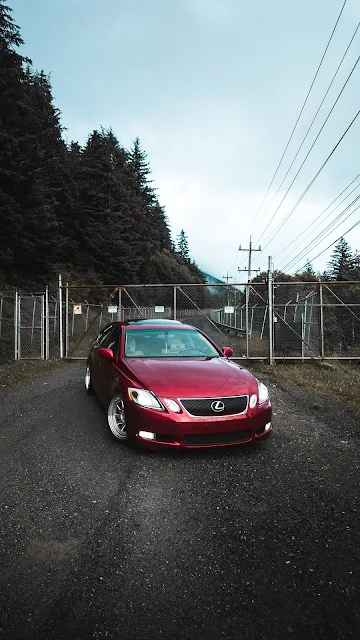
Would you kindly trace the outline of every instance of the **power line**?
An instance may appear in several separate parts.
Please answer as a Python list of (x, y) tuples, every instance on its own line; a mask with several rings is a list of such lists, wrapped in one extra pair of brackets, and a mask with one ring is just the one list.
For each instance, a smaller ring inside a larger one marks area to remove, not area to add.
[[(282, 268), (285, 269), (289, 269), (305, 256), (309, 249), (313, 249), (321, 243), (325, 239), (336, 229), (352, 215), (356, 209), (354, 210), (343, 220), (342, 219), (345, 213), (360, 199), (360, 195), (353, 199), (353, 200), (350, 204), (346, 206), (344, 210), (324, 229), (303, 249), (291, 260)], [(339, 223), (334, 227), (334, 226), (337, 221)], [(319, 243), (315, 241), (319, 239)], [(324, 237), (324, 232), (326, 234)], [(315, 246), (311, 246), (315, 244)]]
[(266, 210), (264, 216), (269, 211), (271, 207), (286, 179), (290, 171), (293, 166), (296, 159), (311, 129), (324, 102), (336, 77), (341, 66), (353, 41), (358, 30), (360, 26), (360, 22), (359, 22), (351, 39), (333, 76), (331, 81), (322, 100), (300, 145), (284, 177), (272, 199)]
[[(311, 228), (326, 212), (343, 194), (360, 176), (359, 173), (349, 184), (329, 205), (312, 221), (310, 225), (285, 247), (278, 252), (274, 257), (275, 259), (280, 255), (287, 249), (296, 242), (298, 242), (301, 237), (302, 236), (311, 229)], [(350, 191), (327, 216), (328, 217), (355, 191), (360, 187), (359, 183), (355, 188)], [(294, 251), (292, 251), (285, 257), (284, 261), (288, 259)], [(321, 223), (313, 230), (315, 231), (322, 223)], [(307, 237), (313, 233), (314, 232), (310, 232)]]
[[(335, 101), (331, 109), (311, 146), (303, 161), (284, 195), (282, 199), (269, 222), (263, 231), (258, 241), (260, 241), (264, 235), (271, 224), (289, 192), (300, 172), (310, 154), (336, 105), (357, 65), (360, 60), (360, 55), (356, 61), (342, 88)], [(278, 228), (273, 235), (264, 248), (266, 248), (276, 235), (288, 219), (292, 213), (292, 211), (280, 224)]]
[(343, 4), (327, 44), (311, 84), (295, 124), (284, 150), (266, 193), (258, 210), (253, 221), (251, 227), (254, 224), (257, 217), (261, 210), (269, 192), (278, 172), (291, 141), (305, 107), (319, 72), (328, 49), (336, 29), (341, 16), (346, 4), (347, 0), (344, 0)]
[[(318, 258), (318, 257), (324, 253), (342, 238), (343, 238), (358, 225), (360, 224), (360, 220), (358, 220), (355, 224), (334, 241), (325, 249), (315, 256), (310, 259), (311, 262)], [(300, 268), (295, 272), (297, 273), (301, 272), (302, 269), (306, 268), (307, 263)], [(360, 208), (360, 205), (352, 212), (353, 213), (358, 209)]]
[[(332, 231), (332, 227), (338, 222), (354, 203), (359, 200), (360, 196), (357, 196), (336, 218), (332, 221), (307, 245), (293, 258), (287, 262), (284, 266), (280, 265), (279, 268), (286, 269), (290, 268), (297, 262), (304, 257), (308, 250), (314, 248), (313, 245), (317, 246), (319, 243), (316, 243), (316, 240), (320, 238), (320, 243), (321, 241), (322, 237), (328, 230)], [(336, 226), (340, 226), (341, 223)], [(325, 237), (328, 237), (328, 233)]]
[(344, 138), (359, 115), (360, 113), (360, 109), (354, 117), (343, 134), (322, 165), (318, 171), (303, 192), (293, 207), (288, 214), (286, 218), (282, 221), (281, 225), (278, 229), (273, 235), (263, 249), (267, 248), (270, 243), (274, 238), (276, 236), (282, 225), (284, 225), (295, 210), (308, 191), (330, 159)]

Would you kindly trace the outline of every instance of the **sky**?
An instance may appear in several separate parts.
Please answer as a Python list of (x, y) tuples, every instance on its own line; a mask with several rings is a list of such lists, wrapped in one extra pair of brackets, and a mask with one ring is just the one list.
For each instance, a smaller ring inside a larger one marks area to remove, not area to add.
[[(275, 195), (315, 114), (360, 20), (360, 0), (347, 0), (336, 29), (292, 139), (265, 202), (264, 198), (299, 114), (339, 14), (345, 0), (271, 0), (80, 0), (8, 0), (25, 42), (21, 52), (31, 58), (35, 67), (51, 74), (55, 106), (61, 110), (66, 141), (77, 140), (82, 146), (93, 129), (111, 127), (124, 147), (129, 148), (137, 135), (146, 150), (159, 200), (167, 214), (174, 241), (182, 228), (187, 234), (191, 256), (200, 268), (218, 278), (232, 277), (231, 283), (247, 280), (248, 253), (238, 248), (248, 248), (251, 236), (253, 247), (262, 249), (252, 254), (252, 268), (267, 269), (269, 255), (275, 268), (294, 273), (310, 260), (317, 271), (324, 270), (334, 247), (315, 257), (360, 220), (360, 200), (338, 219), (336, 230), (324, 230), (360, 192), (360, 178), (314, 223), (317, 218), (360, 172), (360, 114), (297, 207), (291, 211), (360, 109), (360, 60), (287, 196), (286, 193), (360, 54), (360, 27), (309, 133), (281, 189)], [(360, 250), (360, 224), (344, 236), (353, 250)], [(358, 185), (358, 189), (333, 212), (334, 207)]]

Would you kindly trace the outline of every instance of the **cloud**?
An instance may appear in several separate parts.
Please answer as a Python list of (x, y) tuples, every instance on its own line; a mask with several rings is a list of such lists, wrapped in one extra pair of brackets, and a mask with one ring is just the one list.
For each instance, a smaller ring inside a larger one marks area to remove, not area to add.
[(227, 25), (230, 22), (235, 10), (234, 3), (232, 0), (182, 0), (183, 6), (188, 13), (195, 17), (201, 22), (214, 27)]
[[(284, 192), (278, 195), (269, 212), (266, 205), (251, 227), (269, 181), (269, 156), (264, 153), (264, 149), (271, 150), (274, 128), (258, 126), (256, 114), (249, 114), (243, 106), (218, 103), (200, 103), (183, 108), (174, 127), (174, 118), (164, 118), (160, 126), (158, 121), (135, 121), (132, 126), (134, 133), (139, 135), (148, 154), (154, 181), (161, 203), (165, 206), (174, 239), (183, 227), (188, 236), (191, 255), (202, 269), (220, 278), (229, 270), (233, 276), (245, 278), (245, 274), (237, 274), (237, 267), (244, 268), (247, 262), (247, 254), (238, 252), (239, 243), (248, 247), (250, 232), (255, 243), (270, 220)], [(311, 189), (273, 241), (262, 253), (254, 257), (255, 266), (266, 270), (269, 253), (273, 256), (276, 268), (289, 262), (310, 240), (303, 236), (285, 252), (285, 247), (305, 229), (341, 190), (336, 183), (331, 185), (325, 175), (324, 180)], [(302, 180), (291, 191), (262, 240), (264, 246), (289, 212), (315, 171), (311, 164), (304, 172)], [(310, 250), (295, 268), (299, 268), (352, 225), (345, 223), (319, 246)], [(331, 250), (316, 261), (315, 268), (323, 271), (329, 258)], [(353, 236), (349, 241), (354, 249), (360, 245)], [(270, 192), (266, 204), (273, 199)]]

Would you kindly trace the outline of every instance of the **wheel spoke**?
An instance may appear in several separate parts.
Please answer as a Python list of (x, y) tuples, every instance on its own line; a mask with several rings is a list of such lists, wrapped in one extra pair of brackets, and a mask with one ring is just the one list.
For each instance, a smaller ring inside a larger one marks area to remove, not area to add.
[(114, 397), (109, 406), (108, 415), (108, 421), (110, 429), (114, 436), (119, 439), (126, 439), (127, 435), (126, 430), (126, 424), (123, 401), (118, 397)]

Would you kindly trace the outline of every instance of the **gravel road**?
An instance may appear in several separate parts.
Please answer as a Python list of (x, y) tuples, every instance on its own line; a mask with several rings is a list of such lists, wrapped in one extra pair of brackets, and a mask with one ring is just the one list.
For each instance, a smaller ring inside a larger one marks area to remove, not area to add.
[(78, 639), (165, 640), (281, 640), (360, 639), (360, 500), (359, 483), (360, 444), (355, 421), (340, 410), (320, 411), (308, 395), (269, 385), (274, 407), (274, 437), (255, 446), (188, 452), (143, 453), (117, 444), (108, 434), (104, 413), (95, 398), (86, 396), (83, 387), (83, 363), (75, 363), (0, 394), (1, 439), (0, 637), (9, 640), (73, 640)]

